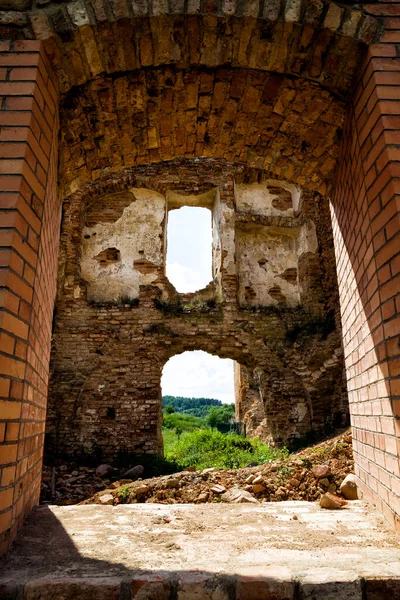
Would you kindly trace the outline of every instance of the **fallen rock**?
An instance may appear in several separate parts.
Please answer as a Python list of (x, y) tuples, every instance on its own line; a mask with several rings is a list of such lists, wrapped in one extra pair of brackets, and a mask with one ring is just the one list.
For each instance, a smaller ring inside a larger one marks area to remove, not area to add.
[(348, 504), (348, 502), (339, 497), (327, 492), (321, 496), (320, 500), (320, 504), (321, 508), (330, 509), (332, 510), (339, 509)]
[(240, 488), (232, 488), (223, 494), (221, 497), (224, 502), (233, 503), (247, 503), (245, 502), (254, 503), (258, 503), (257, 499), (248, 492)]
[(175, 478), (173, 478), (166, 481), (166, 487), (169, 488), (175, 488), (179, 486), (179, 480)]
[(353, 474), (348, 474), (343, 481), (340, 486), (340, 491), (344, 497), (348, 500), (357, 500), (358, 498), (357, 477)]
[(208, 498), (208, 494), (207, 492), (203, 492), (197, 497), (197, 501), (200, 502), (207, 502)]
[(264, 492), (266, 489), (265, 485), (262, 483), (255, 483), (257, 484), (253, 484), (252, 488), (253, 492), (257, 494), (260, 493)]
[(133, 480), (138, 478), (142, 476), (144, 472), (144, 468), (142, 465), (138, 465), (130, 469), (123, 474), (123, 478)]
[(262, 475), (257, 475), (259, 476), (256, 476), (252, 482), (254, 484), (259, 484), (264, 482), (263, 477)]
[(114, 469), (111, 465), (107, 464), (102, 464), (97, 467), (96, 471), (96, 475), (103, 478), (109, 476), (114, 470)]
[(298, 479), (294, 478), (290, 478), (288, 482), (289, 482), (292, 487), (296, 488), (300, 486), (300, 481)]
[(142, 485), (138, 485), (133, 488), (134, 493), (138, 495), (140, 495), (148, 493), (150, 490), (149, 486), (148, 486), (144, 484)]
[(211, 486), (211, 491), (216, 494), (221, 494), (225, 492), (226, 490), (226, 489), (223, 485), (217, 484), (212, 487)]
[(112, 505), (114, 500), (114, 498), (112, 494), (107, 493), (100, 496), (99, 497), (99, 502), (104, 505)]
[(328, 477), (331, 473), (331, 469), (329, 465), (325, 465), (324, 464), (320, 465), (316, 465), (312, 468), (312, 472), (313, 474), (317, 479), (324, 478)]

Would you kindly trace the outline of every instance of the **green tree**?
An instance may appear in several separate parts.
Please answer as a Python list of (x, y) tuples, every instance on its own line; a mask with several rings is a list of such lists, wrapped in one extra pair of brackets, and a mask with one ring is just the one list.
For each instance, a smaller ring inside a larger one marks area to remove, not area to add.
[(229, 422), (234, 419), (235, 413), (235, 405), (233, 404), (224, 404), (216, 409), (218, 413), (218, 421), (221, 422)]
[(167, 414), (171, 414), (175, 413), (175, 408), (171, 405), (170, 404), (165, 407), (165, 413)]
[(182, 433), (183, 433), (184, 429), (182, 424), (178, 423), (175, 427), (174, 430), (179, 440)]
[(206, 417), (206, 423), (213, 429), (215, 428), (217, 423), (219, 420), (219, 412), (217, 408), (218, 407), (212, 406), (209, 411)]

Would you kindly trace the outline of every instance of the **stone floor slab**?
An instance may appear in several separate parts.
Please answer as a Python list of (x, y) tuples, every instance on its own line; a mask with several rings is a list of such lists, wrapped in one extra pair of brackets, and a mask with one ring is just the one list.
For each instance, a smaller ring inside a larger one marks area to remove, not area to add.
[(21, 531), (10, 553), (0, 561), (0, 600), (55, 600), (62, 597), (66, 600), (170, 600), (293, 600), (398, 600), (400, 596), (400, 541), (368, 504), (356, 500), (340, 511), (325, 511), (315, 503), (297, 502), (268, 503), (253, 505), (208, 504), (204, 505), (162, 505), (152, 504), (109, 506), (92, 505), (57, 507), (37, 507)]

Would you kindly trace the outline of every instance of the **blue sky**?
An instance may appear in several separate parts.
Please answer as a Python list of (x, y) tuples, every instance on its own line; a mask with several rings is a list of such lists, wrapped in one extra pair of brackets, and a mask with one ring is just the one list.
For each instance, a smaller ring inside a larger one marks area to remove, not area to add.
[[(184, 207), (170, 211), (168, 216), (167, 275), (179, 292), (192, 292), (203, 288), (209, 283), (212, 277), (212, 267), (211, 250), (212, 244), (211, 211), (205, 208)], [(234, 392), (233, 361), (229, 359), (221, 359), (201, 351), (185, 353), (172, 357), (164, 367), (162, 378), (162, 394), (189, 397), (209, 397), (218, 399), (225, 403), (234, 402)]]

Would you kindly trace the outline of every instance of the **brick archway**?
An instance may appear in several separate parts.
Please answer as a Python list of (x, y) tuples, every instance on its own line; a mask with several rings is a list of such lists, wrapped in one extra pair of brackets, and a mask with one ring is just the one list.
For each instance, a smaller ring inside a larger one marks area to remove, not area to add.
[[(250, 14), (220, 15), (213, 2), (193, 9), (182, 27), (182, 18), (164, 16), (159, 1), (145, 7), (133, 64), (126, 65), (130, 55), (126, 50), (132, 40), (132, 20), (138, 3), (120, 3), (121, 14), (99, 2), (95, 11), (70, 13), (71, 5), (60, 5), (22, 14), (22, 20), (2, 33), (10, 39), (1, 42), (3, 110), (1, 137), (2, 228), (1, 273), (1, 408), (0, 433), (3, 441), (0, 498), (1, 550), (6, 550), (28, 511), (38, 500), (45, 415), (60, 206), (56, 193), (57, 127), (58, 86), (64, 93), (75, 84), (83, 85), (103, 73), (116, 75), (117, 65), (124, 64), (123, 70), (156, 67), (171, 61), (186, 69), (194, 64), (208, 68), (226, 64), (255, 69), (268, 64), (267, 71), (310, 80), (347, 100), (351, 83), (355, 82), (348, 108), (333, 189), (331, 196), (347, 375), (355, 445), (356, 469), (364, 490), (392, 524), (398, 527), (400, 510), (399, 474), (399, 288), (398, 261), (399, 239), (398, 195), (398, 61), (395, 44), (398, 40), (398, 3), (347, 8), (326, 1), (318, 14), (312, 14), (312, 4), (287, 2), (278, 16), (264, 14), (264, 3), (249, 2)], [(176, 54), (183, 30), (194, 46), (187, 46), (186, 58)], [(216, 31), (224, 32), (232, 45), (216, 44)], [(70, 179), (72, 193), (90, 178)], [(94, 161), (89, 176), (95, 180), (103, 164)], [(99, 40), (106, 40), (109, 52), (105, 55)], [(54, 74), (47, 55), (51, 55), (58, 77)], [(293, 53), (285, 52), (291, 40)], [(363, 64), (359, 66), (361, 54), (366, 51)], [(77, 74), (78, 79), (70, 80), (71, 73)], [(278, 63), (284, 55), (288, 62)]]

